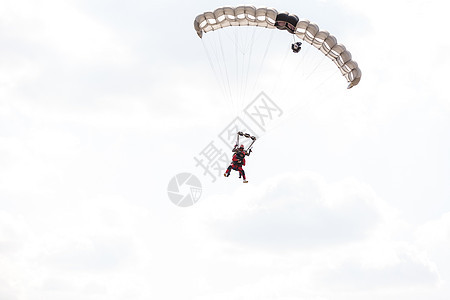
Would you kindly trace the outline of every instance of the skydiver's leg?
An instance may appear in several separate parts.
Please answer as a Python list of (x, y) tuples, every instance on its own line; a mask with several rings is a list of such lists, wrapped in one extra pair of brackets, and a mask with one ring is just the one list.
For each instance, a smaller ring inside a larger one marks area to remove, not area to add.
[(240, 175), (241, 173), (243, 177), (243, 183), (248, 183), (248, 181), (247, 181), (245, 176), (245, 172), (242, 168), (241, 166), (239, 173), (240, 171)]
[(224, 175), (226, 177), (228, 177), (230, 174), (232, 166), (230, 165), (227, 169)]
[(246, 180), (245, 172), (241, 166), (239, 169), (240, 178), (239, 176), (240, 179), (242, 175), (244, 181), (245, 180)]

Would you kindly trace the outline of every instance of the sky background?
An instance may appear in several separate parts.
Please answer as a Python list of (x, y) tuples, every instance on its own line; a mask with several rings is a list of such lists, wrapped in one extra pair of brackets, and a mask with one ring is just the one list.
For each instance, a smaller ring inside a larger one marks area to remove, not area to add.
[[(223, 100), (200, 39), (192, 27), (196, 15), (226, 5), (240, 5), (238, 1), (102, 1), (0, 0), (0, 24), (0, 300), (34, 299), (448, 299), (450, 292), (450, 102), (447, 92), (450, 44), (444, 33), (449, 26), (445, 1), (367, 1), (343, 0), (255, 2), (251, 5), (276, 7), (306, 18), (332, 33), (349, 48), (364, 73), (359, 85), (350, 90), (336, 91), (325, 90), (315, 102), (294, 85), (289, 93), (268, 95), (278, 104), (289, 105), (292, 93), (306, 105), (293, 116), (270, 129), (258, 140), (245, 168), (250, 182), (244, 186), (235, 175), (212, 182), (195, 164), (194, 158), (236, 117)], [(166, 190), (172, 177), (183, 172), (196, 173), (204, 188), (197, 204), (183, 209), (171, 203)]]

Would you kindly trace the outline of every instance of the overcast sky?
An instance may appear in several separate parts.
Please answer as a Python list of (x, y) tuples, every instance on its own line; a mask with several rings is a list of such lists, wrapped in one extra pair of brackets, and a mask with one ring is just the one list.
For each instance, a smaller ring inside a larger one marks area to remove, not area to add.
[[(218, 177), (214, 183), (193, 160), (211, 142), (220, 143), (218, 136), (236, 115), (223, 97), (203, 45), (193, 29), (194, 16), (221, 6), (241, 4), (236, 1), (113, 1), (0, 0), (0, 299), (206, 299), (449, 299), (450, 287), (450, 102), (447, 92), (450, 44), (444, 33), (449, 26), (445, 1), (366, 1), (356, 0), (280, 1), (251, 3), (289, 11), (318, 24), (347, 46), (363, 71), (361, 83), (349, 91), (338, 74), (343, 90), (326, 88), (315, 99), (299, 84), (281, 92), (258, 90), (248, 101), (263, 91), (284, 110), (286, 118), (260, 134), (245, 168), (250, 183), (243, 185), (234, 172), (229, 178)], [(183, 171), (196, 175), (203, 187), (199, 201), (190, 207), (179, 207), (170, 201), (167, 189), (172, 178)], [(225, 154), (232, 157), (225, 144), (220, 144)]]

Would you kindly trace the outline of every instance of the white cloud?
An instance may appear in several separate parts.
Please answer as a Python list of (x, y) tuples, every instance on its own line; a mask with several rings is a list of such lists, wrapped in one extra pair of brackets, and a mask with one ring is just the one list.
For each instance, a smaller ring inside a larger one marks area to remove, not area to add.
[(428, 247), (432, 249), (439, 245), (445, 244), (450, 242), (450, 212), (443, 213), (438, 219), (431, 220), (418, 228), (417, 235), (418, 241), (424, 246)]
[[(36, 2), (24, 1), (9, 1), (4, 4), (6, 9), (2, 10), (2, 17), (8, 29), (3, 34), (14, 41), (22, 40), (32, 46), (43, 49), (48, 47), (46, 55), (64, 56), (74, 64), (88, 62), (93, 63), (106, 62), (110, 64), (127, 63), (133, 60), (130, 51), (109, 28), (79, 10), (75, 2), (71, 1), (67, 2), (49, 0)], [(39, 56), (39, 52), (33, 54)]]
[(45, 214), (46, 207), (38, 208), (32, 213), (24, 213), (26, 218), (20, 215), (1, 211), (0, 238), (1, 242), (0, 261), (2, 268), (1, 280), (6, 286), (4, 294), (21, 295), (28, 299), (43, 297), (51, 299), (61, 297), (72, 299), (85, 296), (111, 295), (115, 292), (124, 293), (133, 286), (133, 274), (140, 264), (152, 258), (153, 253), (144, 240), (146, 239), (145, 234), (152, 236), (155, 227), (151, 225), (151, 217), (147, 212), (126, 203), (126, 200), (111, 196), (100, 196), (96, 198), (74, 198), (69, 210), (62, 207), (54, 207), (51, 215)]
[[(287, 249), (295, 250), (312, 247), (322, 247), (329, 244), (352, 242), (356, 240), (365, 239), (370, 232), (374, 230), (383, 214), (374, 194), (369, 187), (357, 183), (352, 180), (333, 185), (326, 184), (323, 180), (316, 175), (304, 174), (288, 174), (269, 179), (255, 187), (250, 187), (250, 191), (246, 191), (243, 195), (237, 194), (229, 197), (227, 207), (220, 207), (220, 214), (232, 215), (228, 218), (215, 220), (208, 226), (216, 229), (215, 235), (221, 236), (244, 245), (251, 245), (264, 248)], [(218, 211), (212, 214), (217, 215)]]
[[(216, 292), (211, 291), (212, 299), (231, 298), (248, 293), (250, 298), (268, 299), (296, 294), (306, 297), (329, 299), (345, 299), (347, 291), (363, 294), (368, 299), (375, 299), (371, 293), (375, 290), (387, 293), (406, 293), (414, 285), (416, 291), (433, 291), (441, 282), (439, 271), (430, 253), (422, 250), (414, 239), (407, 234), (412, 228), (401, 219), (399, 212), (379, 197), (370, 186), (352, 178), (328, 184), (320, 175), (309, 173), (290, 173), (274, 177), (255, 186), (239, 188), (235, 193), (205, 199), (193, 213), (183, 219), (190, 232), (197, 231), (197, 235), (191, 238), (204, 240), (204, 257), (219, 270), (208, 273)], [(230, 267), (240, 271), (234, 275), (237, 281), (223, 278), (219, 273), (231, 274)], [(259, 296), (249, 295), (256, 290), (263, 291)], [(225, 285), (229, 286), (227, 292), (219, 292)], [(246, 284), (239, 284), (240, 280)]]

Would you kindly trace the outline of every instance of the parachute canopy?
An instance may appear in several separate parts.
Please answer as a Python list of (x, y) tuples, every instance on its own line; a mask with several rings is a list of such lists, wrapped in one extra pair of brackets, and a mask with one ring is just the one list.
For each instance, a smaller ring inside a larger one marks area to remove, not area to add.
[(247, 6), (240, 6), (238, 7), (224, 7), (218, 8), (212, 12), (206, 12), (197, 16), (194, 21), (194, 27), (199, 37), (202, 38), (204, 33), (231, 26), (255, 26), (273, 29), (285, 30), (312, 45), (333, 61), (346, 79), (348, 83), (348, 89), (358, 84), (361, 78), (361, 71), (357, 63), (353, 60), (351, 54), (344, 45), (338, 43), (336, 38), (327, 31), (321, 31), (317, 25), (307, 20), (300, 20), (296, 15), (285, 12), (279, 12), (274, 8)]

